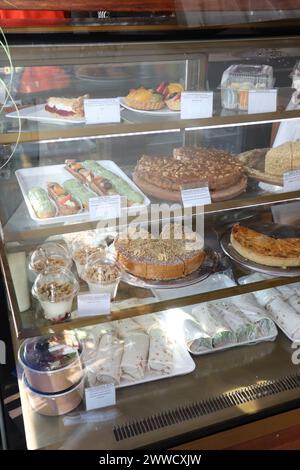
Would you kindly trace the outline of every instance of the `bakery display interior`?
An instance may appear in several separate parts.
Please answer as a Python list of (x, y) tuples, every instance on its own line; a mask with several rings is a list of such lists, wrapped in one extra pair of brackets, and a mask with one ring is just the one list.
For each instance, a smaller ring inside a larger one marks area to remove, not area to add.
[[(1, 114), (0, 201), (0, 261), (7, 294), (26, 437), (28, 448), (130, 449), (148, 447), (168, 448), (231, 427), (235, 421), (244, 424), (281, 409), (295, 408), (299, 393), (299, 366), (291, 360), (294, 343), (300, 339), (300, 238), (298, 212), (288, 225), (275, 223), (272, 208), (279, 212), (300, 199), (299, 107), (295, 101), (300, 43), (299, 36), (213, 41), (163, 41), (101, 42), (100, 37), (89, 43), (76, 35), (63, 46), (46, 35), (43, 43), (20, 45), (11, 38), (12, 57), (21, 69), (13, 80), (12, 95), (14, 102), (6, 103)], [(109, 385), (116, 393), (116, 405), (103, 406), (95, 398)], [(184, 120), (186, 101), (182, 97), (188, 97), (190, 118)], [(56, 86), (48, 84), (47, 73)]]

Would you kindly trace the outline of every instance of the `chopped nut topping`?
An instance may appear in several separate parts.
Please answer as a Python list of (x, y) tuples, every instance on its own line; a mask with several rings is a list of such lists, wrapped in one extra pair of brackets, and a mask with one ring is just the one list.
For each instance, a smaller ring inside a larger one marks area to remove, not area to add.
[(59, 282), (56, 281), (52, 282), (46, 283), (40, 286), (37, 290), (40, 300), (45, 301), (59, 302), (65, 300), (73, 294), (73, 284), (66, 282)]

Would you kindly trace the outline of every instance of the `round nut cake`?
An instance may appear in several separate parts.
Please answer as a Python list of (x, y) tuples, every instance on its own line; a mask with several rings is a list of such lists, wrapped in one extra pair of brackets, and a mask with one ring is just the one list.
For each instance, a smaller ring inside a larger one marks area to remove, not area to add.
[(169, 157), (161, 156), (150, 156), (144, 155), (138, 162), (133, 175), (133, 180), (143, 191), (152, 196), (173, 201), (181, 201), (181, 190), (185, 185), (208, 184), (211, 195), (213, 201), (219, 201), (229, 199), (242, 193), (246, 188), (247, 180), (240, 162), (230, 154), (222, 150), (218, 149), (194, 148), (185, 147), (174, 149), (173, 156)]
[(205, 258), (205, 252), (201, 249), (189, 239), (176, 239), (172, 237), (170, 239), (156, 238), (151, 238), (149, 233), (149, 238), (140, 238), (134, 239), (129, 236), (124, 238), (120, 238), (115, 241), (115, 248), (118, 262), (126, 271), (138, 277), (153, 280), (169, 280), (176, 279), (187, 276), (198, 269), (202, 264)]

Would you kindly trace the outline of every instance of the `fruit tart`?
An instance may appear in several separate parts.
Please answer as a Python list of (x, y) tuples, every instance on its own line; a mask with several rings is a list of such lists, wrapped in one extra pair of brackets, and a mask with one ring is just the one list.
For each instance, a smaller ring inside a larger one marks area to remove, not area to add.
[(144, 87), (140, 87), (137, 89), (131, 89), (128, 95), (124, 99), (125, 103), (129, 106), (135, 109), (144, 110), (158, 110), (164, 107), (163, 95), (159, 93), (152, 89), (145, 89)]
[(167, 87), (168, 94), (167, 94), (165, 98), (165, 102), (168, 108), (173, 111), (180, 111), (181, 107), (181, 92), (185, 90), (184, 89), (180, 83), (170, 83)]

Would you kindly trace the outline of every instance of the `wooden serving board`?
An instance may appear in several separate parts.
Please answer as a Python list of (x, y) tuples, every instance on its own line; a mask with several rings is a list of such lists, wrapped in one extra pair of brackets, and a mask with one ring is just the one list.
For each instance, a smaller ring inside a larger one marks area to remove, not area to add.
[(266, 148), (262, 149), (255, 149), (248, 151), (242, 153), (238, 155), (239, 160), (243, 165), (249, 177), (250, 177), (258, 181), (267, 183), (279, 186), (283, 186), (283, 177), (279, 176), (272, 175), (265, 173), (265, 157), (267, 152), (270, 148)]

